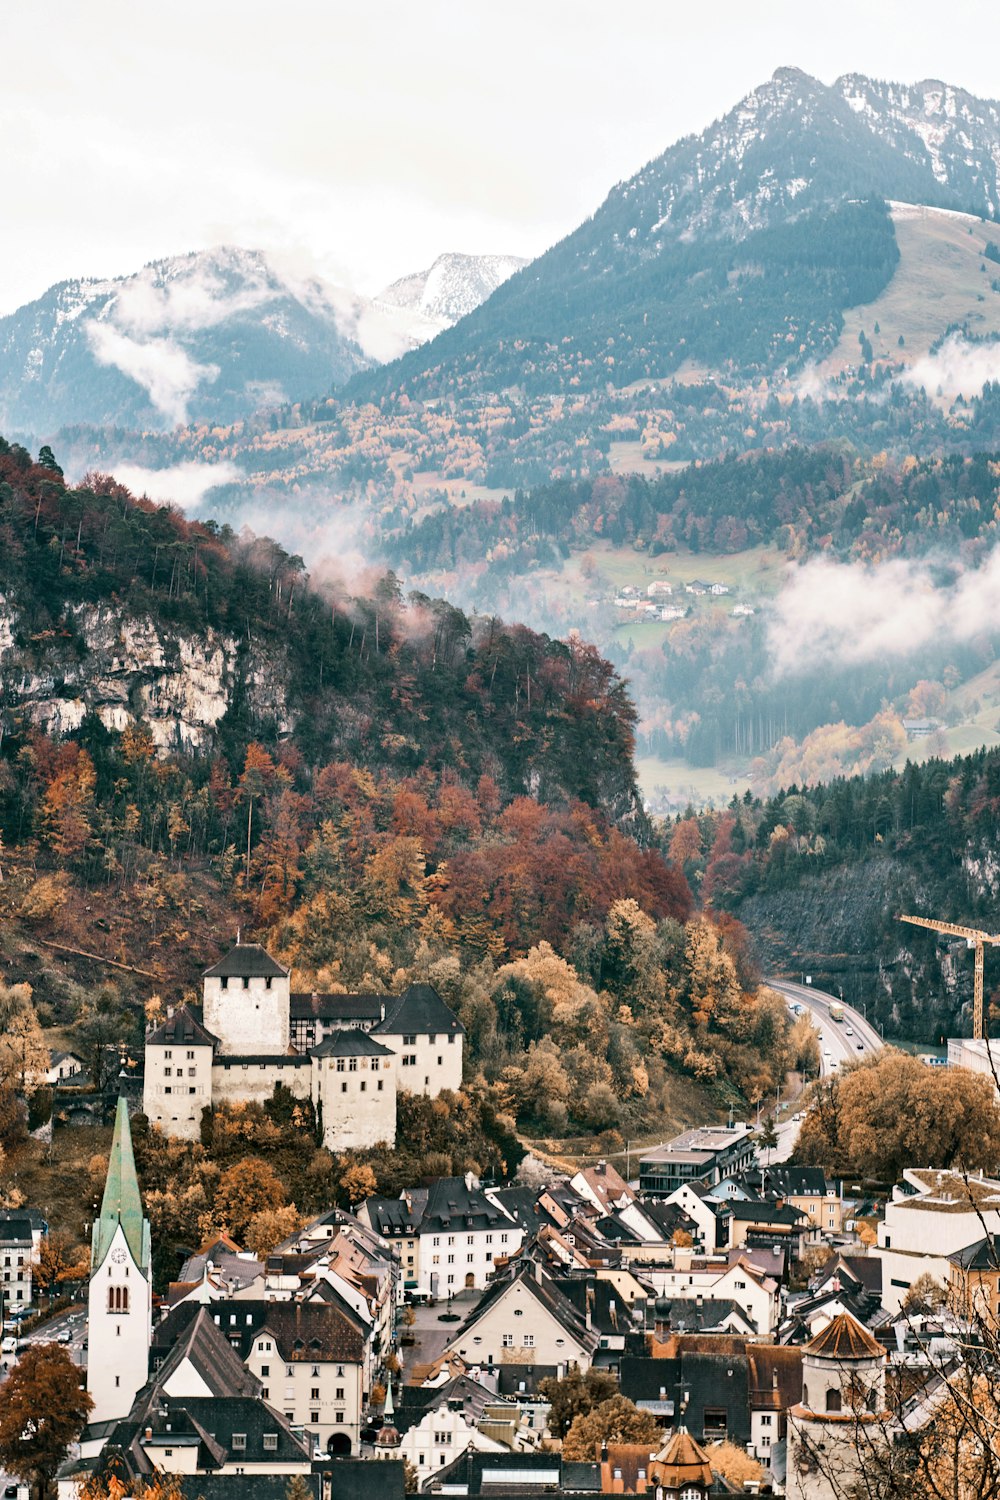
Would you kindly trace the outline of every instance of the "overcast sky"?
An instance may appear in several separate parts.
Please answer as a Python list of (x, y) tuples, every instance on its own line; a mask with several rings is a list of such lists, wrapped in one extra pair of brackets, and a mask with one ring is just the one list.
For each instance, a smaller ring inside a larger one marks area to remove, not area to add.
[(155, 6), (127, 0), (38, 0), (5, 8), (0, 131), (6, 223), (0, 241), (0, 312), (9, 311), (64, 277), (128, 273), (152, 258), (227, 242), (282, 252), (338, 281), (372, 292), (448, 250), (536, 255), (594, 210), (612, 186), (683, 134), (698, 132), (781, 65), (797, 65), (828, 82), (847, 70), (910, 81), (937, 76), (994, 99), (1000, 94), (1000, 7), (985, 0), (839, 0), (835, 5), (783, 0), (508, 0), (488, 5), (472, 0), (169, 0)]

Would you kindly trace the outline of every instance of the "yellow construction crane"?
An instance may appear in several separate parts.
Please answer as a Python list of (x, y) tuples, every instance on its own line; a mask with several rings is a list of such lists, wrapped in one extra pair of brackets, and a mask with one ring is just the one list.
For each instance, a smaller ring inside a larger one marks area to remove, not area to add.
[(940, 921), (915, 916), (901, 915), (900, 920), (947, 935), (964, 938), (969, 946), (975, 949), (974, 1011), (973, 1028), (973, 1038), (982, 1039), (984, 1035), (983, 997), (984, 987), (984, 945), (1000, 945), (1000, 934), (990, 934), (980, 930)]

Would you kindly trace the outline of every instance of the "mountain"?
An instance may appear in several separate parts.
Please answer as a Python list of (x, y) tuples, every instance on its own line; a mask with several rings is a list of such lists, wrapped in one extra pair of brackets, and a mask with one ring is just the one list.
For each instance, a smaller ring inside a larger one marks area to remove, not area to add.
[(889, 281), (899, 258), (895, 237), (884, 203), (892, 200), (966, 211), (993, 220), (1000, 209), (1000, 107), (942, 83), (926, 82), (909, 87), (848, 74), (829, 87), (796, 69), (784, 68), (699, 136), (684, 138), (612, 191), (595, 214), (559, 244), (503, 284), (486, 303), (435, 342), (391, 367), (353, 380), (347, 393), (432, 392), (511, 383), (526, 390), (600, 386), (668, 375), (686, 364), (778, 371), (830, 350), (839, 336), (844, 309), (874, 299)]
[(294, 282), (259, 252), (227, 247), (155, 261), (135, 274), (110, 280), (89, 279), (60, 282), (40, 298), (0, 320), (0, 422), (8, 428), (37, 434), (75, 423), (167, 430), (188, 420), (230, 422), (266, 406), (328, 388), (368, 363), (359, 346), (341, 331), (342, 315), (329, 288), (313, 278)]
[(397, 312), (411, 313), (414, 343), (420, 343), (453, 325), (480, 305), (505, 281), (527, 263), (522, 257), (447, 253), (438, 257), (429, 269), (408, 275), (395, 281), (374, 299), (374, 307), (390, 316)]

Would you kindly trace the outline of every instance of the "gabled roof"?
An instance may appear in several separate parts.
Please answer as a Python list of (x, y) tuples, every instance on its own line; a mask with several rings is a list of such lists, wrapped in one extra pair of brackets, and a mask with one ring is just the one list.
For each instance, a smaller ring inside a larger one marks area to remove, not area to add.
[(519, 1285), (532, 1295), (542, 1308), (583, 1348), (592, 1352), (599, 1343), (599, 1335), (596, 1330), (587, 1328), (585, 1319), (559, 1290), (552, 1277), (537, 1265), (525, 1262), (518, 1265), (512, 1274), (492, 1284), (451, 1339), (449, 1347), (456, 1348), (489, 1311)]
[(352, 1028), (332, 1030), (318, 1045), (310, 1049), (309, 1056), (319, 1058), (331, 1057), (388, 1056), (394, 1055), (391, 1050), (383, 1045), (363, 1030)]
[(218, 1039), (205, 1028), (200, 1018), (191, 1007), (182, 1004), (145, 1038), (147, 1044), (187, 1045), (218, 1046)]
[(13, 1214), (0, 1221), (0, 1243), (7, 1245), (32, 1245), (32, 1227), (29, 1219)]
[(372, 1029), (377, 1033), (396, 1035), (408, 1033), (424, 1035), (449, 1033), (464, 1034), (464, 1027), (432, 985), (414, 982), (397, 999), (387, 997), (385, 1019)]
[(815, 1337), (804, 1346), (805, 1353), (838, 1360), (851, 1359), (867, 1359), (884, 1356), (884, 1349), (855, 1318), (846, 1312), (838, 1315)]
[[(247, 1368), (213, 1319), (207, 1307), (201, 1306), (187, 1328), (177, 1339), (157, 1373), (157, 1383), (163, 1386), (186, 1360), (190, 1362), (213, 1396), (259, 1396), (262, 1388), (260, 1381)], [(184, 1392), (176, 1392), (177, 1398), (183, 1396)]]
[(96, 1270), (103, 1264), (120, 1223), (134, 1262), (141, 1270), (146, 1270), (150, 1262), (150, 1232), (148, 1222), (144, 1219), (135, 1164), (125, 1097), (119, 1097), (101, 1212), (94, 1224), (92, 1242), (92, 1270)]
[(952, 1254), (948, 1260), (959, 1269), (981, 1271), (1000, 1271), (1000, 1247), (995, 1236), (989, 1235)]
[(203, 978), (253, 978), (258, 977), (287, 978), (290, 972), (269, 955), (263, 947), (257, 944), (237, 944), (224, 958), (203, 972)]

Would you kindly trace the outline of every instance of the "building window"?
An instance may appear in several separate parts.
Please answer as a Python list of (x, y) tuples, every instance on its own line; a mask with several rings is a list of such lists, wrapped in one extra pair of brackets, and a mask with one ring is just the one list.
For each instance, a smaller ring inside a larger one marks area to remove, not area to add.
[(345, 1072), (345, 1059), (339, 1057), (336, 1061), (336, 1071), (341, 1072)]
[(349, 1059), (348, 1066), (348, 1071), (355, 1072), (358, 1070), (358, 1060), (355, 1056)]
[(512, 1348), (514, 1345), (514, 1337), (512, 1333), (506, 1333), (502, 1335), (502, 1346), (505, 1348)]
[(246, 1433), (234, 1433), (232, 1436), (232, 1447), (234, 1451), (246, 1451)]
[(278, 1437), (276, 1433), (265, 1433), (263, 1436), (263, 1447), (264, 1451), (277, 1451), (278, 1443)]
[(347, 1093), (348, 1089), (348, 1085), (346, 1079), (341, 1085), (342, 1093)]
[(108, 1288), (108, 1311), (115, 1314), (128, 1313), (129, 1309), (129, 1297), (128, 1288), (123, 1286), (113, 1286)]
[(367, 1080), (361, 1080), (360, 1085), (360, 1091), (365, 1092), (367, 1088)]
[(335, 1399), (341, 1401), (345, 1399), (345, 1387), (335, 1387)]
[(526, 1348), (530, 1348), (534, 1346), (534, 1334), (524, 1334), (522, 1340), (522, 1346)]
[(337, 1411), (335, 1414), (335, 1424), (340, 1425), (344, 1424), (345, 1417), (343, 1411)]

